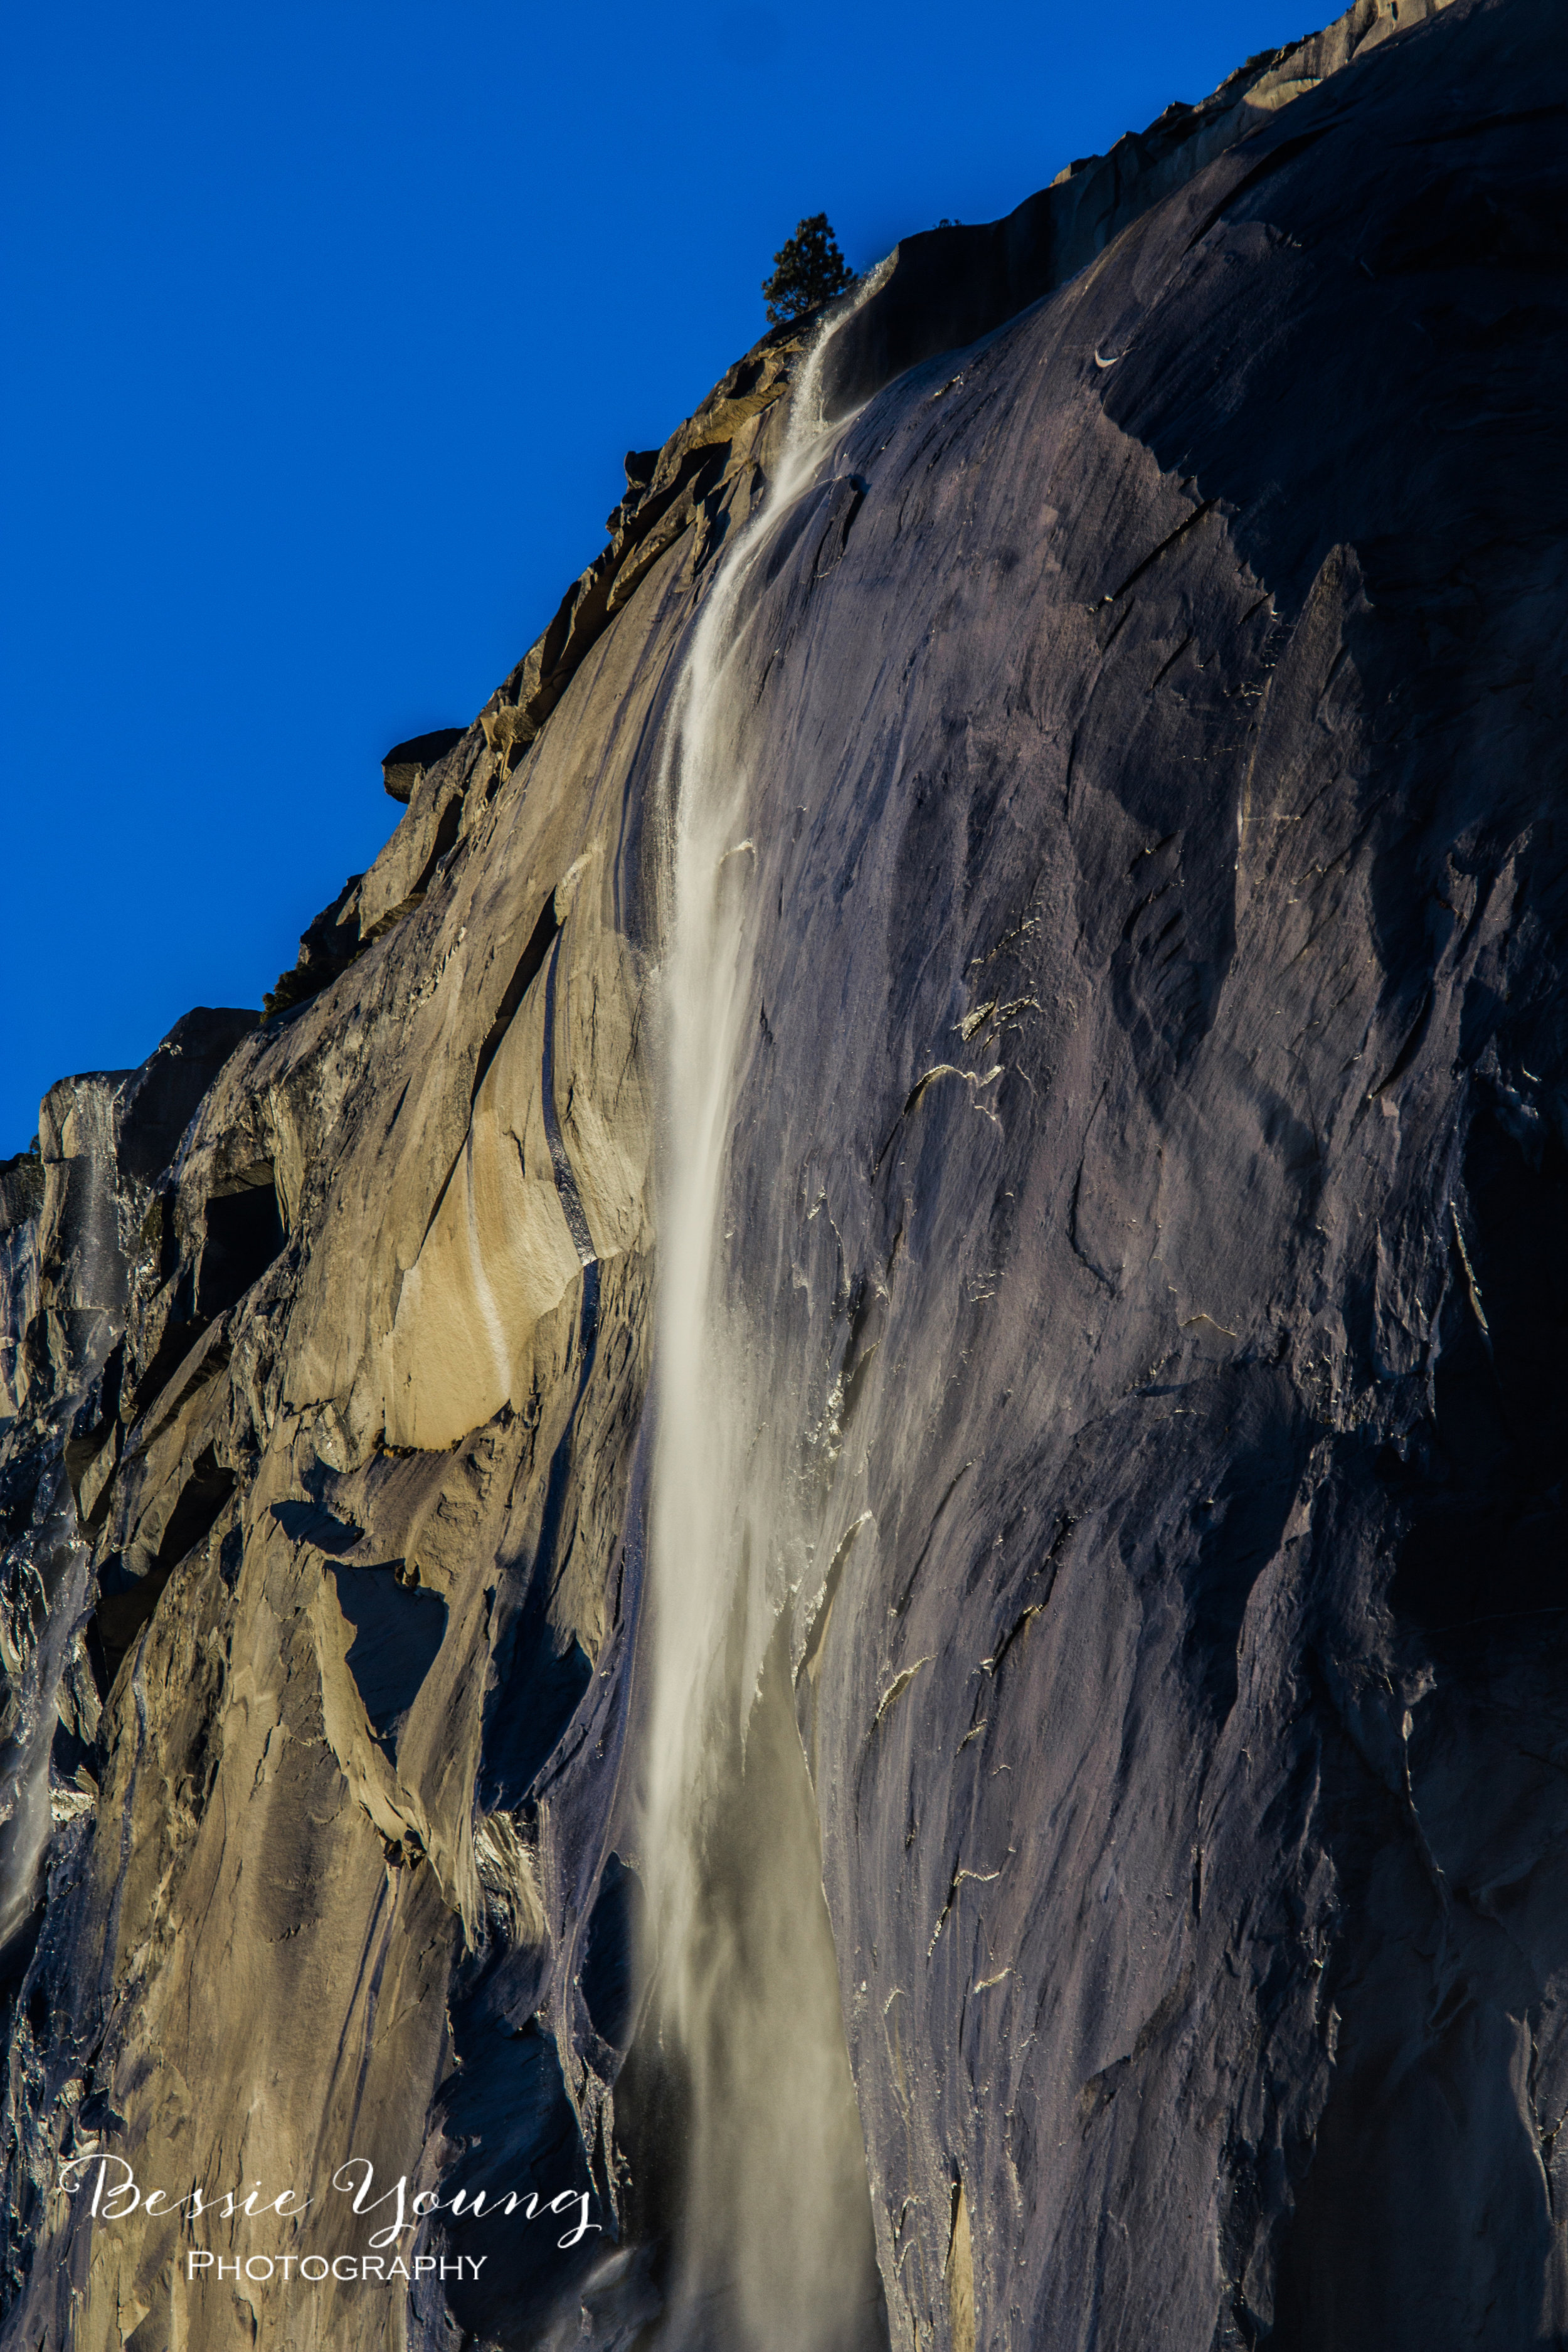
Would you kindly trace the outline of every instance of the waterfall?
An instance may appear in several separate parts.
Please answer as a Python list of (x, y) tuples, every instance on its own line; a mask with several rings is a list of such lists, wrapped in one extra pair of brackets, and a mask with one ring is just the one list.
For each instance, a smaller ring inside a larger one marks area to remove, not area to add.
[(846, 2047), (815, 1801), (793, 1713), (786, 1601), (808, 1560), (809, 1531), (797, 1488), (803, 1440), (787, 1402), (791, 1384), (755, 1343), (734, 1276), (726, 1211), (731, 1127), (758, 1013), (753, 979), (757, 847), (750, 837), (743, 653), (754, 606), (747, 600), (783, 520), (813, 487), (831, 437), (821, 418), (822, 357), (846, 307), (820, 328), (795, 385), (782, 457), (758, 511), (731, 541), (695, 628), (666, 750), (659, 803), (667, 813), (671, 928), (661, 987), (663, 1088), (655, 1369), (658, 1424), (650, 1522), (651, 1633), (644, 1863), (649, 1887), (651, 2003), (673, 2125), (675, 2267), (661, 2343), (682, 2352), (858, 2352), (882, 2339), (866, 2165)]

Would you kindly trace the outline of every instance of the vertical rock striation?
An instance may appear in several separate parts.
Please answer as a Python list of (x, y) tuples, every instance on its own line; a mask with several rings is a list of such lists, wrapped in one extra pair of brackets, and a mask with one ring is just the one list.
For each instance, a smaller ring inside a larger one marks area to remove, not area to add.
[[(806, 1532), (772, 1652), (809, 1771), (892, 2346), (1511, 2352), (1568, 2341), (1559, 2125), (1568, 2100), (1563, 1448), (1568, 1436), (1568, 861), (1563, 763), (1568, 486), (1555, 394), (1568, 362), (1568, 56), (1552, 0), (1356, 7), (1341, 25), (985, 229), (910, 240), (824, 355), (830, 431), (747, 586), (728, 675), (752, 845), (724, 1233)], [(38, 1161), (0, 1171), (7, 1922), (5, 2347), (658, 2345), (680, 2127), (638, 1971), (650, 1321), (667, 886), (661, 752), (695, 619), (778, 463), (798, 336), (761, 343), (658, 457), (634, 457), (608, 548), (478, 722), (419, 768), (398, 833), (324, 919), (274, 1017), (193, 1013), (139, 1072), (63, 1080), (45, 1102)], [(595, 2231), (435, 2213), (416, 2245), (484, 2268), (397, 2293), (186, 2278), (183, 2250), (363, 2252), (367, 2226), (327, 2184), (351, 2154), (387, 2183), (585, 2193)], [(166, 2189), (310, 2191), (309, 2225), (93, 2220), (53, 2188), (60, 2160), (103, 2149)]]

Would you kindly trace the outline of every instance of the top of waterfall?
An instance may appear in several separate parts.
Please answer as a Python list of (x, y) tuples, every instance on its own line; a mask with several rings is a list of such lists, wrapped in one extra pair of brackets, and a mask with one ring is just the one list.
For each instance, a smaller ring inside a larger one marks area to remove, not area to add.
[[(946, 350), (963, 348), (1078, 273), (1130, 223), (1242, 141), (1268, 133), (1292, 102), (1392, 38), (1411, 33), (1457, 0), (1360, 0), (1328, 26), (1287, 47), (1254, 55), (1195, 106), (1176, 100), (1142, 132), (1129, 132), (1104, 155), (1077, 159), (1001, 221), (972, 226), (950, 222), (904, 238), (858, 289), (854, 314), (836, 333), (821, 388), (821, 415), (833, 422), (900, 373)], [(627, 491), (607, 519), (608, 546), (567, 589), (555, 615), (487, 703), (452, 757), (453, 777), (471, 778), (487, 752), (504, 772), (534, 740), (584, 656), (658, 560), (695, 522), (734, 468), (732, 445), (742, 425), (786, 394), (809, 341), (815, 310), (774, 322), (658, 450), (627, 453)], [(393, 843), (409, 830), (434, 837), (441, 812), (429, 793), (416, 793)], [(819, 215), (801, 227), (828, 225)]]

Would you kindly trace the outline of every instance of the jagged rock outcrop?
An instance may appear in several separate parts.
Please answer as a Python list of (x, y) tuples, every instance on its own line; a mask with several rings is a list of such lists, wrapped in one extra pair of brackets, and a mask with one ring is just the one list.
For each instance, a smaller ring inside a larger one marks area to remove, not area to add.
[(0, 1417), (13, 1418), (16, 1409), (20, 1351), (37, 1305), (37, 1239), (38, 1216), (44, 1202), (45, 1182), (41, 1158), (29, 1151), (0, 1164)]
[[(983, 231), (939, 230), (900, 247), (827, 347), (821, 453), (747, 585), (725, 690), (748, 792), (752, 965), (723, 1225), (758, 1355), (800, 1432), (810, 1562), (779, 1629), (811, 1774), (891, 2345), (1510, 2351), (1568, 2342), (1559, 2124), (1568, 2098), (1563, 1444), (1568, 1436), (1568, 870), (1563, 862), (1568, 476), (1552, 397), (1568, 355), (1568, 46), (1552, 0), (1358, 5), (1346, 20)], [(139, 1072), (62, 1081), (46, 1101), (37, 1167), (0, 1173), (16, 1361), (0, 1469), (9, 1780), (6, 2347), (658, 2345), (671, 2167), (637, 1978), (638, 1775), (669, 725), (694, 622), (780, 459), (801, 334), (762, 342), (657, 457), (634, 456), (609, 546), (472, 728), (422, 771), (394, 839), (321, 921), (318, 985), (270, 1017), (194, 1013)], [(587, 2195), (599, 2235), (435, 2215), (418, 2245), (485, 2268), (393, 2290), (186, 2277), (184, 2249), (363, 2251), (366, 2227), (325, 2184), (350, 2154), (447, 2200), (456, 2184)], [(148, 2184), (321, 2191), (309, 2227), (94, 2220), (52, 2187), (62, 2159), (112, 2149)]]
[(382, 762), (384, 788), (391, 798), (406, 806), (424, 772), (459, 741), (466, 730), (453, 728), (432, 730), (397, 743), (384, 755)]

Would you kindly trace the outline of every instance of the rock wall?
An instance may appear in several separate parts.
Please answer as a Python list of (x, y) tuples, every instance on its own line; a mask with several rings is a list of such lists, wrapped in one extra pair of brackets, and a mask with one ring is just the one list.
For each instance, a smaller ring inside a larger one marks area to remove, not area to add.
[[(830, 436), (751, 593), (736, 658), (755, 858), (750, 1020), (725, 1229), (780, 1400), (816, 1432), (812, 1560), (783, 1628), (816, 1805), (890, 2344), (900, 2347), (1277, 2347), (1304, 2352), (1568, 2343), (1558, 2128), (1568, 2097), (1564, 1601), (1568, 1165), (1564, 790), (1566, 45), (1552, 0), (1463, 0), (1396, 16), (1363, 2), (1341, 26), (987, 230), (910, 240), (828, 352)], [(10, 1418), (0, 1457), (8, 1759), (5, 2347), (656, 2344), (673, 2158), (637, 1973), (638, 1711), (665, 886), (661, 747), (691, 625), (777, 459), (799, 333), (759, 344), (661, 454), (632, 458), (609, 549), (472, 728), (416, 778), (398, 833), (324, 919), (276, 1014), (193, 1013), (140, 1071), (64, 1080), (45, 1101), (37, 1169), (4, 1176)], [(350, 2153), (444, 2199), (468, 2183), (588, 2196), (595, 2232), (435, 2215), (418, 2248), (484, 2267), (392, 2292), (186, 2277), (187, 2247), (363, 2252), (367, 2227), (325, 2184)], [(104, 2151), (163, 2188), (321, 2192), (305, 2228), (94, 2218), (55, 2186), (61, 2162)]]

